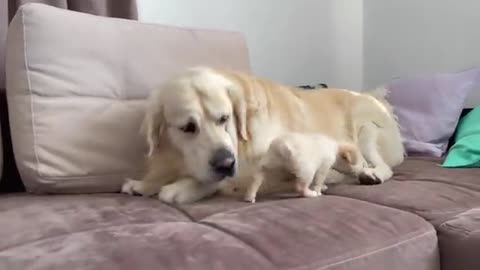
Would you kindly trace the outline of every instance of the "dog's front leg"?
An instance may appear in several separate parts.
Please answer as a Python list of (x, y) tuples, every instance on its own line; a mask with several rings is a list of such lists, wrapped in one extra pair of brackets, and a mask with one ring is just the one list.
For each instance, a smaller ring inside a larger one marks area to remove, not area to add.
[(192, 203), (200, 200), (204, 198), (213, 195), (217, 191), (219, 187), (219, 183), (201, 183), (191, 178), (181, 178), (173, 183), (168, 185), (163, 186), (160, 191), (158, 196), (161, 201), (169, 203), (177, 204), (181, 204)]
[(379, 153), (377, 141), (378, 140), (379, 132), (378, 127), (372, 123), (368, 123), (361, 127), (358, 138), (358, 143), (362, 154), (365, 158), (372, 166), (374, 168), (368, 168), (364, 169), (359, 178), (360, 182), (366, 184), (377, 184), (382, 183), (387, 180), (391, 178), (393, 174), (392, 170), (388, 164), (384, 161), (380, 153)]
[(121, 190), (122, 192), (131, 195), (141, 195), (149, 197), (158, 194), (160, 191), (162, 186), (168, 183), (172, 179), (167, 175), (160, 175), (155, 171), (151, 170), (140, 180), (127, 179), (122, 186)]

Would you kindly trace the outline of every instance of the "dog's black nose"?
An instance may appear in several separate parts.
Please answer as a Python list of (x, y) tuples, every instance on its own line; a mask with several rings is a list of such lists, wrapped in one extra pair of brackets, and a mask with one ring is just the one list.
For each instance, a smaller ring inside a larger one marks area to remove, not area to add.
[(234, 153), (232, 153), (226, 149), (222, 148), (223, 149), (216, 150), (214, 153), (212, 158), (211, 158), (209, 163), (215, 173), (222, 176), (233, 176), (235, 173), (235, 158), (233, 154)]

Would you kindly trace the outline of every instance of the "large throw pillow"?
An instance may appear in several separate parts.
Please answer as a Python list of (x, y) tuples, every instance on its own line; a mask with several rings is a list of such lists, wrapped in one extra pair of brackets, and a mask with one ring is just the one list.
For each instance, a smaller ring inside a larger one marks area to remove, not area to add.
[(448, 167), (452, 168), (459, 167), (480, 167), (480, 106), (477, 106), (476, 108), (460, 119), (455, 135), (455, 143), (449, 150), (447, 155), (442, 165), (444, 167)]
[(99, 192), (118, 192), (125, 177), (140, 177), (144, 167), (143, 160), (146, 153), (146, 146), (139, 130), (144, 112), (145, 99), (151, 91), (167, 78), (188, 66), (197, 65), (208, 65), (248, 70), (248, 55), (244, 38), (240, 33), (209, 30), (198, 30), (142, 23), (130, 20), (102, 17), (65, 10), (41, 4), (25, 4), (18, 11), (10, 25), (7, 41), (7, 93), (13, 145), (16, 162), (21, 176), (28, 191), (42, 193)]
[(390, 91), (388, 99), (394, 108), (395, 115), (397, 115), (407, 154), (440, 157), (445, 154), (448, 144), (449, 139), (453, 134), (465, 102), (467, 96), (473, 87), (478, 87), (480, 79), (480, 69), (477, 68), (455, 73), (448, 73), (426, 74), (396, 79), (390, 82), (387, 87)]

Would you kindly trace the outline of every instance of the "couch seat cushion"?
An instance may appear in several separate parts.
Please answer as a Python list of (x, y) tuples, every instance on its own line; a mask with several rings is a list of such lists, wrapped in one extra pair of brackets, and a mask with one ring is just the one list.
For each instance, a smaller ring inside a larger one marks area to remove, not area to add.
[(252, 205), (230, 199), (215, 199), (177, 208), (162, 203), (154, 199), (141, 198), (115, 194), (96, 194), (92, 195), (66, 195), (48, 196), (14, 195), (0, 197), (0, 269), (29, 269), (33, 270), (52, 269), (249, 269), (402, 269), (430, 270), (439, 269), (439, 260), (436, 233), (432, 226), (421, 218), (410, 213), (347, 198), (327, 196), (317, 199), (294, 199), (267, 201)]
[(458, 215), (446, 222), (440, 225), (438, 232), (440, 243), (441, 253), (442, 269), (447, 270), (455, 270), (459, 269), (466, 270), (478, 270), (480, 267), (480, 257), (478, 253), (480, 249), (480, 208), (475, 208)]
[(380, 185), (372, 186), (350, 185), (341, 185), (332, 187), (327, 190), (328, 194), (343, 196), (353, 198), (407, 211), (420, 215), (436, 226), (463, 212), (476, 207), (480, 207), (480, 169), (476, 168), (468, 169), (449, 169), (440, 167), (441, 159), (433, 158), (412, 157), (407, 159), (404, 163), (395, 169), (394, 177), (390, 180)]

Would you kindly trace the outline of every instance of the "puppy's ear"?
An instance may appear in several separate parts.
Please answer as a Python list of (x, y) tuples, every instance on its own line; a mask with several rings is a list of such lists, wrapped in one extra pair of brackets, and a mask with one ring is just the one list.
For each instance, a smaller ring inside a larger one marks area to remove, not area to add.
[(248, 135), (247, 112), (247, 107), (245, 97), (243, 90), (240, 86), (235, 85), (231, 85), (231, 86), (227, 88), (228, 93), (233, 106), (234, 114), (236, 122), (237, 131), (242, 139), (246, 141), (248, 140)]
[(146, 109), (145, 116), (142, 123), (141, 128), (141, 133), (145, 136), (148, 146), (148, 156), (151, 156), (156, 148), (158, 148), (160, 144), (160, 140), (161, 136), (164, 131), (165, 127), (165, 122), (163, 114), (163, 106), (158, 102), (161, 100), (149, 100)]
[(345, 162), (349, 164), (356, 164), (358, 160), (357, 151), (356, 147), (354, 145), (348, 144), (340, 144), (339, 147), (338, 152), (338, 156)]

